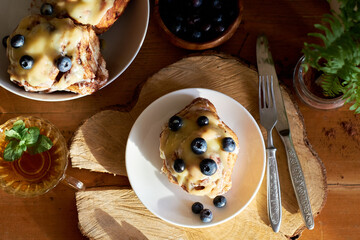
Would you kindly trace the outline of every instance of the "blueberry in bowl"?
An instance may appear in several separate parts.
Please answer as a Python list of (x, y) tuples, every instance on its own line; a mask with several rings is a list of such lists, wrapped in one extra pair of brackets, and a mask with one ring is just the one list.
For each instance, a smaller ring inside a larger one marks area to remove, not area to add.
[(242, 0), (155, 0), (155, 15), (161, 28), (163, 29), (167, 38), (176, 46), (191, 50), (200, 50), (212, 48), (220, 45), (229, 39), (235, 32), (241, 22), (242, 14)]

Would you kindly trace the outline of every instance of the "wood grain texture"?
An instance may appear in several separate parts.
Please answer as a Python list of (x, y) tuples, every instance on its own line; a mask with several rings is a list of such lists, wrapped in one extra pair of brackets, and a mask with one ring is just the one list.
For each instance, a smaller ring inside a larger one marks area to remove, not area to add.
[[(326, 167), (329, 186), (328, 200), (320, 215), (315, 218), (315, 230), (305, 230), (301, 236), (301, 240), (321, 240), (358, 239), (360, 222), (359, 210), (360, 196), (360, 163), (359, 159), (360, 145), (357, 138), (346, 132), (340, 122), (353, 122), (355, 130), (360, 128), (359, 117), (348, 110), (349, 106), (329, 111), (320, 111), (309, 107), (296, 99), (305, 121), (308, 138)], [(60, 129), (68, 140), (83, 121), (108, 105), (117, 105), (121, 108), (126, 108), (133, 103), (133, 96), (138, 85), (162, 68), (179, 60), (193, 52), (176, 47), (163, 37), (151, 11), (148, 31), (143, 45), (139, 53), (127, 70), (108, 86), (92, 95), (77, 100), (55, 103), (39, 102), (19, 97), (0, 87), (0, 123), (19, 115), (32, 115), (46, 118), (52, 122)], [(255, 0), (244, 0), (244, 11), (243, 20), (238, 30), (231, 39), (216, 49), (238, 57), (256, 66), (255, 43), (258, 35), (264, 33), (268, 36), (279, 80), (292, 90), (292, 76), (294, 67), (300, 56), (303, 43), (314, 40), (306, 34), (315, 31), (313, 24), (319, 23), (323, 14), (330, 12), (327, 0), (275, 0), (271, 1)], [(12, 197), (0, 191), (0, 240), (44, 239), (59, 240), (67, 239), (76, 240), (85, 240), (77, 226), (78, 219), (75, 202), (75, 194), (72, 189), (60, 185), (49, 193), (36, 199), (21, 199)], [(128, 178), (76, 169), (69, 166), (67, 173), (83, 181), (87, 187), (112, 186), (129, 186)], [(5, 51), (3, 47), (1, 51), (5, 57)]]
[(70, 150), (70, 156), (72, 160), (73, 167), (90, 169), (91, 171), (104, 172), (120, 175), (126, 175), (125, 164), (124, 160), (126, 143), (128, 134), (134, 121), (128, 113), (124, 113), (117, 111), (106, 110), (99, 113), (89, 119), (78, 129), (73, 138)]
[(330, 185), (328, 192), (328, 199), (325, 207), (315, 222), (316, 226), (313, 231), (305, 231), (303, 234), (301, 239), (316, 239), (320, 240), (337, 239), (359, 239), (360, 225), (353, 223), (356, 223), (360, 217), (360, 211), (358, 210), (360, 206), (360, 187), (355, 185), (349, 186)]
[[(234, 58), (223, 54), (216, 55), (208, 55), (188, 57), (163, 69), (148, 79), (140, 93), (138, 103), (128, 114), (112, 111), (100, 112), (89, 119), (80, 128), (75, 136), (71, 149), (77, 153), (77, 157), (72, 159), (73, 166), (84, 168), (97, 171), (106, 161), (106, 166), (101, 171), (109, 168), (111, 173), (119, 172), (119, 166), (123, 166), (124, 157), (110, 156), (106, 159), (101, 156), (100, 161), (93, 153), (90, 157), (82, 154), (89, 154), (93, 151), (77, 151), (77, 145), (81, 143), (86, 146), (89, 139), (107, 145), (111, 144), (108, 138), (101, 135), (86, 135), (88, 128), (92, 126), (86, 123), (96, 122), (95, 126), (100, 126), (106, 133), (112, 129), (105, 123), (109, 121), (120, 122), (131, 121), (131, 125), (140, 113), (152, 102), (161, 96), (172, 91), (185, 88), (198, 87), (212, 89), (226, 94), (238, 101), (250, 112), (257, 121), (259, 120), (258, 107), (258, 76), (255, 70)], [(278, 150), (277, 155), (282, 197), (283, 220), (279, 234), (274, 234), (269, 226), (266, 208), (266, 181), (263, 182), (258, 194), (249, 206), (235, 218), (220, 226), (193, 231), (182, 229), (187, 235), (187, 239), (198, 239), (199, 234), (205, 234), (201, 237), (210, 236), (223, 239), (248, 239), (283, 239), (300, 234), (304, 227), (293, 190), (287, 166), (286, 154), (279, 136), (274, 133), (274, 143)], [(311, 147), (307, 139), (304, 129), (303, 121), (288, 93), (282, 89), (284, 99), (292, 131), (294, 144), (300, 160), (307, 183), (310, 201), (314, 215), (319, 214), (325, 202), (327, 185), (324, 167)], [(126, 140), (129, 130), (119, 128), (114, 136), (119, 153), (125, 151), (125, 144), (119, 142)], [(105, 236), (102, 228), (97, 228), (98, 224), (93, 223), (91, 218), (79, 218), (80, 226), (94, 225), (90, 229), (97, 229), (97, 234), (90, 232), (92, 236)], [(121, 223), (122, 210), (119, 202), (114, 197), (112, 203), (114, 211), (110, 214), (116, 222)], [(92, 191), (86, 193), (87, 198), (79, 198), (78, 206), (83, 205), (87, 199), (93, 203), (93, 197), (98, 198), (100, 192)], [(79, 208), (79, 216), (83, 214), (82, 211), (94, 211), (94, 208), (100, 208), (92, 203), (93, 208)], [(151, 234), (145, 229), (141, 229), (142, 233), (151, 239)], [(153, 216), (143, 207), (143, 215), (148, 217)], [(142, 226), (134, 224), (135, 220), (128, 216), (127, 219), (132, 219), (132, 224), (136, 229)], [(82, 227), (83, 233), (87, 236), (91, 236), (86, 228)], [(93, 170), (94, 161), (99, 165)], [(157, 224), (152, 224), (152, 228), (156, 228)], [(93, 239), (107, 239), (100, 237), (96, 237)], [(168, 235), (172, 237), (170, 229)], [(91, 163), (85, 160), (92, 159)], [(145, 225), (151, 224), (150, 221)]]
[(113, 189), (101, 188), (95, 190), (85, 191), (76, 193), (77, 206), (79, 213), (79, 227), (82, 233), (92, 239), (168, 239), (185, 239), (186, 235), (182, 229), (167, 223), (161, 220), (149, 212), (138, 199), (133, 191), (129, 189), (123, 189), (117, 188)]

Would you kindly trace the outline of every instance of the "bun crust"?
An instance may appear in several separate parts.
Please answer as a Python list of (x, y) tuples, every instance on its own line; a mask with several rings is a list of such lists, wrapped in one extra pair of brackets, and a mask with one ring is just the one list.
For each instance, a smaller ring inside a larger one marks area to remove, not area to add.
[(95, 0), (86, 2), (82, 0), (42, 0), (43, 2), (47, 2), (52, 4), (55, 8), (55, 13), (56, 17), (61, 18), (71, 18), (75, 23), (83, 25), (87, 25), (92, 26), (97, 34), (101, 34), (107, 31), (116, 21), (123, 13), (128, 4), (130, 0)]
[(126, 7), (130, 0), (115, 0), (113, 7), (110, 8), (102, 18), (98, 24), (94, 26), (95, 30), (96, 33), (99, 34), (106, 32), (115, 22), (123, 13)]

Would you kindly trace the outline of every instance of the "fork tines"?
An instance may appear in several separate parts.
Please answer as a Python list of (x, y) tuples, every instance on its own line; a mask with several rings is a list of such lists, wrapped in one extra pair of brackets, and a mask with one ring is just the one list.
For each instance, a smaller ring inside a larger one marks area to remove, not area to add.
[(270, 80), (268, 75), (267, 77), (266, 75), (266, 79), (265, 81), (265, 76), (259, 76), (259, 100), (260, 108), (271, 108), (276, 107), (275, 102), (274, 94), (273, 89), (273, 76), (270, 76)]

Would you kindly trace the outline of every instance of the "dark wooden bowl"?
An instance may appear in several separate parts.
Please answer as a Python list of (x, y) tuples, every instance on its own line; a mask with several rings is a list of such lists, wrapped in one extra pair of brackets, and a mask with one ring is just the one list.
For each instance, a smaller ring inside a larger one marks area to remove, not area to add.
[(243, 8), (242, 0), (239, 0), (239, 9), (238, 13), (239, 13), (237, 17), (229, 27), (224, 31), (222, 35), (210, 41), (204, 42), (190, 42), (178, 37), (169, 30), (164, 23), (160, 15), (159, 8), (159, 0), (155, 0), (154, 13), (156, 19), (159, 25), (165, 34), (164, 34), (171, 43), (179, 47), (190, 50), (201, 50), (213, 48), (218, 46), (222, 44), (231, 38), (236, 31), (242, 20)]

